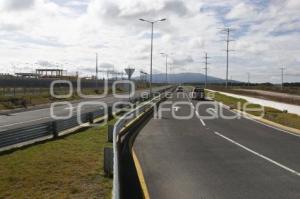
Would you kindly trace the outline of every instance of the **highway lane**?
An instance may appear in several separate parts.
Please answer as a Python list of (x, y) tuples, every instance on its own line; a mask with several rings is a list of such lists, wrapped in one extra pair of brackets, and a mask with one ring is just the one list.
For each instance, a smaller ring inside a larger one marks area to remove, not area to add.
[[(253, 121), (245, 118), (228, 120), (220, 118), (209, 120), (200, 116), (208, 116), (207, 109), (214, 107), (214, 104), (210, 105), (203, 103), (197, 111), (196, 102), (182, 96), (173, 96), (167, 103), (172, 102), (172, 104), (163, 104), (160, 108), (173, 109), (178, 116), (187, 115), (191, 112), (197, 113), (187, 120), (175, 119), (170, 111), (162, 111), (162, 119), (151, 119), (138, 135), (134, 144), (134, 150), (139, 160), (151, 198), (159, 199), (164, 198), (190, 198), (221, 199), (226, 198), (230, 199), (239, 198), (270, 198), (274, 199), (291, 198), (300, 198), (300, 138)], [(192, 105), (176, 105), (177, 109), (171, 106), (177, 101), (183, 101)], [(235, 116), (236, 114), (218, 106), (228, 116)]]
[[(2, 131), (10, 129), (19, 128), (25, 126), (37, 124), (54, 120), (51, 116), (50, 112), (50, 108), (44, 108), (42, 109), (32, 110), (5, 115), (0, 116), (0, 131)], [(70, 107), (66, 105), (55, 106), (53, 110), (54, 115), (62, 117), (63, 116), (67, 116), (71, 110), (73, 116), (77, 115), (78, 110), (77, 109), (79, 103), (72, 103), (72, 107)], [(112, 97), (106, 97), (108, 98), (104, 98), (101, 100), (94, 100), (97, 101), (104, 102), (108, 104), (108, 105), (118, 100)], [(94, 106), (88, 105), (90, 106), (85, 106), (82, 111), (83, 112), (87, 112), (96, 110), (97, 108)], [(89, 101), (91, 100), (86, 100)]]
[[(236, 116), (236, 118), (227, 120), (220, 117), (212, 120), (203, 119), (207, 126), (214, 132), (218, 132), (227, 137), (233, 140), (237, 140), (241, 145), (252, 147), (261, 153), (286, 165), (299, 171), (300, 171), (300, 152), (298, 152), (300, 148), (300, 139), (299, 135), (288, 134), (288, 132), (279, 130), (263, 124), (254, 120), (243, 117), (237, 117), (237, 114), (227, 109), (218, 106), (218, 109), (215, 111), (222, 110), (225, 115)], [(212, 105), (206, 105), (201, 107), (201, 105), (197, 111), (203, 115), (207, 115), (206, 111)], [(194, 104), (198, 102), (193, 102)]]
[[(0, 132), (6, 130), (18, 128), (30, 125), (39, 124), (44, 122), (53, 121), (50, 112), (50, 108), (41, 108), (43, 109), (31, 110), (4, 115), (0, 115)], [(71, 110), (73, 115), (77, 115), (77, 109), (79, 102), (72, 103), (71, 109), (66, 105), (56, 106), (52, 111), (58, 116), (67, 116)], [(128, 98), (115, 98), (111, 95), (101, 99), (88, 99), (82, 101), (91, 101), (104, 102), (109, 106), (116, 102), (123, 101), (128, 101)], [(92, 105), (84, 106), (82, 112), (87, 112), (97, 110), (97, 108), (102, 108), (99, 106)], [(147, 90), (139, 90), (135, 92), (135, 97), (140, 96), (145, 92), (150, 92)], [(166, 87), (157, 87), (153, 88), (153, 92), (160, 91), (158, 90), (162, 89)]]

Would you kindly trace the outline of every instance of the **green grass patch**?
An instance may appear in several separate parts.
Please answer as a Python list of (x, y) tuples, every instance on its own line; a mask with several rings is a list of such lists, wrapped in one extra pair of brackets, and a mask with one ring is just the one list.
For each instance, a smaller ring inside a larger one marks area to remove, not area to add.
[(103, 170), (103, 147), (111, 145), (107, 142), (107, 126), (102, 127), (96, 127), (52, 141), (39, 144), (15, 151), (8, 154), (4, 154), (0, 156), (0, 198), (32, 198), (30, 199), (39, 198), (110, 198), (112, 189), (112, 179), (105, 177)]
[(247, 101), (243, 99), (237, 98), (232, 97), (220, 94), (221, 93), (216, 92), (214, 96), (214, 99), (217, 101), (222, 102), (222, 103), (227, 105), (234, 109), (238, 108), (238, 104), (244, 105)]
[[(31, 93), (23, 94), (25, 93), (19, 93), (15, 95), (17, 96), (6, 96), (0, 95), (0, 110), (7, 110), (19, 108), (25, 108), (27, 107), (39, 105), (51, 103), (57, 101), (64, 101), (68, 100), (69, 101), (77, 100), (81, 99), (76, 90), (70, 98), (66, 99), (59, 99), (52, 97), (49, 93), (49, 91), (44, 91), (42, 92), (36, 92), (35, 94)], [(88, 95), (99, 95), (104, 93), (103, 89), (97, 89), (99, 90), (91, 89), (83, 89), (81, 94)], [(68, 91), (66, 90), (56, 90), (55, 93), (57, 95), (66, 95)], [(116, 90), (117, 93), (127, 92), (118, 87)], [(110, 87), (108, 90), (108, 94), (112, 94), (112, 90)]]
[[(269, 107), (264, 107), (264, 116), (263, 118), (279, 124), (280, 124), (293, 128), (300, 129), (300, 116), (282, 111)], [(229, 96), (224, 95), (217, 92), (214, 95), (214, 100), (221, 102), (226, 105), (227, 105), (234, 109), (238, 109), (242, 111), (243, 111), (243, 106), (247, 101), (243, 99), (236, 98)], [(262, 111), (245, 111), (248, 113), (252, 114), (256, 116), (260, 116), (262, 113)], [(251, 108), (257, 108), (261, 107), (260, 105), (256, 104), (251, 104), (246, 107)], [(239, 106), (240, 103), (240, 108)]]

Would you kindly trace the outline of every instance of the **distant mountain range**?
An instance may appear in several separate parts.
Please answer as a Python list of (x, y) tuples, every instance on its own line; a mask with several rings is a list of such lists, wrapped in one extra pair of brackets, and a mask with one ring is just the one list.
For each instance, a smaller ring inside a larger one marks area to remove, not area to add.
[[(204, 83), (205, 81), (205, 75), (201, 73), (180, 73), (176, 74), (168, 74), (168, 82), (171, 83)], [(164, 83), (166, 79), (166, 78), (165, 74), (154, 74), (152, 78), (153, 83)], [(208, 76), (207, 79), (208, 79), (208, 83), (224, 83), (225, 81), (224, 79)]]

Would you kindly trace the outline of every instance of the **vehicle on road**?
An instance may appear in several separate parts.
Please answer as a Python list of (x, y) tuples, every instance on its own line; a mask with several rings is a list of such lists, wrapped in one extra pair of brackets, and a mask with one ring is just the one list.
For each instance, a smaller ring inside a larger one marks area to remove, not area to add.
[(184, 91), (183, 87), (179, 86), (178, 86), (176, 90), (176, 92), (183, 92)]
[(205, 100), (205, 94), (204, 89), (199, 87), (195, 87), (192, 92), (192, 99), (199, 100)]

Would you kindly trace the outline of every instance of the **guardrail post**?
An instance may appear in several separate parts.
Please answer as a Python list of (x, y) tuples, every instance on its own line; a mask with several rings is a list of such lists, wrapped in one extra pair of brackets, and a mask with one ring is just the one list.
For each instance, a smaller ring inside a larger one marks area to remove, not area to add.
[(106, 176), (111, 177), (113, 176), (113, 148), (111, 147), (105, 147), (104, 150), (104, 172)]
[(57, 121), (53, 121), (52, 124), (53, 137), (55, 138), (59, 137), (58, 130), (58, 128)]
[(108, 120), (112, 119), (113, 117), (112, 108), (110, 105), (108, 108)]
[(112, 143), (113, 141), (113, 133), (114, 125), (108, 125), (107, 140), (108, 142)]
[(90, 124), (93, 124), (94, 120), (94, 114), (95, 113), (92, 112), (88, 113), (88, 120)]
[(141, 97), (139, 97), (138, 100), (139, 103), (143, 102), (143, 98)]

